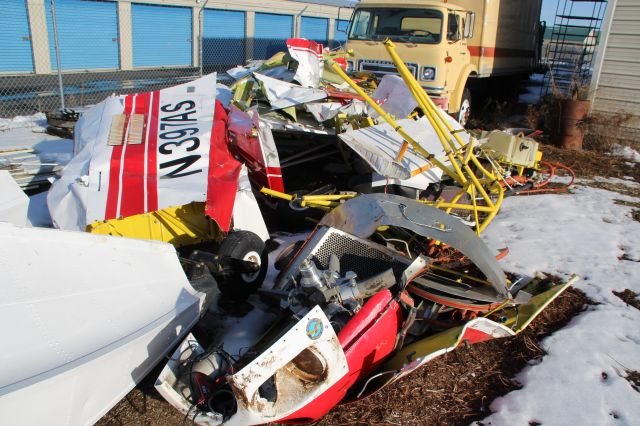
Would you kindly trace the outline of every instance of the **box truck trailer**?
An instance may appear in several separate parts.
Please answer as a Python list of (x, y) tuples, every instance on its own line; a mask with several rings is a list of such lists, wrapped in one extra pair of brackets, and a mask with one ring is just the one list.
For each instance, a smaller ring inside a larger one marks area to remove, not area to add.
[(436, 103), (465, 125), (471, 109), (471, 98), (475, 90), (483, 86), (489, 79), (512, 83), (512, 77), (529, 75), (539, 65), (543, 26), (539, 21), (542, 0), (458, 0), (454, 3), (443, 1), (399, 0), (362, 0), (357, 5), (352, 16), (348, 32), (347, 49), (353, 50), (353, 58), (349, 65), (352, 70), (372, 72), (380, 77), (396, 71), (383, 46), (383, 41), (388, 38), (396, 44), (398, 52), (414, 75)]

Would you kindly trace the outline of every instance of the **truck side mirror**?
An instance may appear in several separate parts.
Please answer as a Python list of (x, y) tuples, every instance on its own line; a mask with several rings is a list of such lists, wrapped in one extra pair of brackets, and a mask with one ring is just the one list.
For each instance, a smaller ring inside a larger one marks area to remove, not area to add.
[(466, 17), (464, 24), (463, 37), (466, 38), (472, 38), (473, 36), (473, 32), (475, 21), (475, 12), (467, 12)]
[(460, 25), (460, 16), (455, 13), (450, 13), (448, 19), (447, 39), (451, 42), (455, 42), (459, 41), (461, 37), (460, 30), (461, 30)]

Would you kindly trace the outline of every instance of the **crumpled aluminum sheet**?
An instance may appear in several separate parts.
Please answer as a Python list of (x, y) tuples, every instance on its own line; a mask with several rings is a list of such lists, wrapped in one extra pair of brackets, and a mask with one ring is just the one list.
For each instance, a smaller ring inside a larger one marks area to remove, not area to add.
[(361, 238), (367, 238), (374, 234), (377, 228), (384, 225), (405, 228), (427, 238), (432, 238), (454, 247), (470, 259), (484, 274), (498, 295), (506, 298), (510, 297), (505, 276), (490, 250), (472, 230), (457, 219), (434, 207), (425, 205), (405, 197), (387, 194), (366, 194), (348, 200), (325, 215), (318, 226), (327, 226), (339, 229), (343, 231)]

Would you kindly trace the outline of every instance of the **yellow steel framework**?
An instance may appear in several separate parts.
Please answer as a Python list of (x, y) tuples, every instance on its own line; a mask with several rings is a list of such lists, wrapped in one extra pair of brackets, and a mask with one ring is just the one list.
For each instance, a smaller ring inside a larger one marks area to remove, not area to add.
[[(479, 234), (486, 228), (498, 212), (504, 196), (504, 190), (500, 182), (501, 175), (491, 162), (491, 170), (487, 169), (474, 154), (476, 140), (469, 134), (469, 142), (465, 142), (460, 136), (461, 130), (454, 129), (441, 111), (433, 102), (408, 69), (397, 53), (393, 42), (387, 39), (384, 44), (400, 75), (414, 97), (423, 113), (435, 131), (451, 167), (436, 159), (434, 155), (426, 150), (415, 140), (359, 86), (348, 76), (338, 64), (330, 60), (328, 62), (332, 70), (337, 74), (377, 112), (405, 141), (394, 159), (400, 162), (409, 147), (425, 159), (425, 165), (411, 171), (412, 177), (437, 166), (460, 186), (459, 192), (448, 202), (443, 199), (424, 203), (443, 209), (448, 213), (455, 209), (471, 211), (475, 222), (475, 231)], [(340, 194), (336, 195), (315, 195), (299, 197), (301, 206), (306, 206), (327, 210), (337, 206), (340, 200), (352, 198), (355, 194)], [(262, 193), (287, 200), (293, 200), (294, 196), (263, 188)], [(471, 204), (459, 202), (465, 193), (470, 195)]]
[[(475, 229), (478, 234), (484, 230), (497, 214), (503, 199), (504, 191), (499, 181), (500, 175), (486, 168), (475, 155), (474, 150), (477, 141), (470, 135), (468, 144), (459, 135), (465, 130), (457, 130), (449, 123), (444, 114), (433, 102), (408, 69), (395, 50), (395, 46), (389, 38), (383, 42), (386, 49), (406, 85), (414, 97), (423, 113), (435, 131), (451, 166), (451, 168), (435, 158), (433, 154), (427, 151), (416, 141), (385, 111), (334, 62), (329, 65), (339, 75), (403, 138), (404, 142), (395, 159), (400, 162), (409, 146), (425, 159), (425, 165), (410, 172), (414, 176), (434, 167), (438, 167), (461, 187), (460, 191), (448, 202), (442, 199), (426, 203), (442, 209), (449, 213), (454, 209), (472, 211), (476, 224)], [(466, 192), (470, 195), (471, 204), (458, 202)]]

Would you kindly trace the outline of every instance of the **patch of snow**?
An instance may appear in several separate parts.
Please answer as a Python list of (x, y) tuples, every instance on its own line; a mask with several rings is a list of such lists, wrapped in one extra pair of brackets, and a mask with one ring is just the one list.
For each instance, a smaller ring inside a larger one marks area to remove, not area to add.
[(56, 136), (45, 134), (46, 118), (43, 113), (38, 113), (31, 116), (23, 117), (19, 116), (12, 119), (0, 119), (0, 151), (22, 148), (32, 148), (42, 163), (56, 163), (61, 165), (65, 165), (71, 160), (73, 153), (73, 141), (68, 139), (63, 139)]
[(524, 93), (520, 94), (518, 100), (519, 103), (532, 104), (536, 104), (540, 101), (541, 91), (541, 85), (545, 74), (532, 74), (528, 81), (524, 82)]
[[(640, 223), (631, 218), (632, 207), (615, 204), (615, 200), (638, 202), (638, 198), (586, 186), (577, 186), (570, 195), (545, 195), (510, 197), (505, 200), (500, 212), (483, 237), (489, 245), (496, 248), (509, 246), (509, 255), (501, 262), (506, 270), (530, 274), (540, 271), (566, 276), (577, 272), (582, 278), (575, 286), (600, 304), (589, 309), (575, 318), (565, 327), (542, 341), (542, 346), (548, 353), (538, 364), (525, 368), (516, 378), (524, 387), (495, 400), (490, 407), (494, 413), (481, 422), (486, 425), (525, 425), (534, 422), (550, 425), (579, 424), (597, 425), (614, 423), (631, 424), (640, 419), (640, 396), (623, 377), (624, 368), (640, 371), (640, 311), (627, 305), (611, 292), (627, 289), (640, 293)], [(605, 179), (612, 184), (639, 185), (620, 179)]]
[(527, 92), (519, 95), (518, 100), (519, 103), (530, 104), (538, 104), (540, 97), (540, 88), (538, 87), (531, 88), (527, 86)]
[[(640, 183), (633, 180), (624, 179), (616, 178), (605, 178), (598, 176), (596, 176), (592, 179), (597, 182), (603, 182), (612, 184), (616, 185), (620, 185), (632, 188), (640, 188)], [(587, 183), (587, 180), (576, 180), (576, 182), (583, 183)]]
[(540, 83), (542, 83), (544, 79), (545, 74), (541, 73), (535, 73), (531, 75), (529, 79), (530, 81), (534, 81)]
[(612, 154), (614, 155), (622, 157), (635, 163), (640, 163), (640, 152), (639, 152), (628, 146), (624, 146), (617, 144), (613, 144)]
[(30, 116), (17, 116), (11, 119), (5, 118), (0, 118), (0, 132), (13, 129), (22, 128), (45, 128), (47, 124), (47, 120), (45, 114), (40, 112)]
[(47, 192), (43, 192), (29, 197), (29, 201), (27, 214), (27, 218), (33, 227), (53, 227), (52, 222), (46, 202)]

